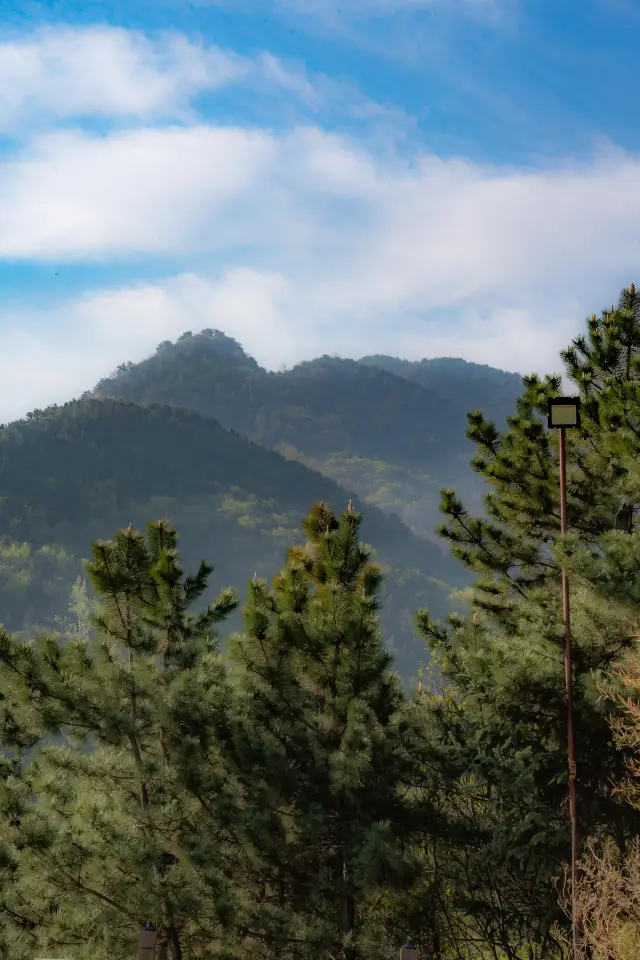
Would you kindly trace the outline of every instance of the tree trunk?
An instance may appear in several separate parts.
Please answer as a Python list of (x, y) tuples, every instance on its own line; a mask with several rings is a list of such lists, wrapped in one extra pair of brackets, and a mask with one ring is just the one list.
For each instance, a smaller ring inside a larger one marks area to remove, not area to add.
[[(345, 938), (354, 932), (356, 921), (356, 903), (355, 898), (351, 893), (347, 892), (345, 894), (343, 909), (343, 935)], [(356, 951), (352, 946), (348, 946), (343, 943), (343, 960), (356, 960)], [(349, 873), (346, 861), (343, 858), (343, 880), (348, 892), (349, 883)]]
[(169, 941), (171, 948), (172, 960), (182, 960), (182, 951), (179, 933), (174, 924), (172, 923), (169, 928)]

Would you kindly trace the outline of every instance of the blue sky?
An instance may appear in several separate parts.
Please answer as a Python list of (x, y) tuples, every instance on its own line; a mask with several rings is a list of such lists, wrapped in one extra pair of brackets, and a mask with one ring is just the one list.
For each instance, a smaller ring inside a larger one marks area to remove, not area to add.
[(78, 394), (122, 361), (142, 359), (160, 342), (191, 328), (217, 327), (236, 337), (265, 365), (274, 368), (327, 352), (353, 357), (376, 351), (410, 357), (453, 355), (523, 372), (558, 369), (557, 352), (581, 329), (584, 316), (613, 302), (621, 286), (640, 279), (640, 126), (635, 121), (638, 0), (118, 0), (93, 2), (4, 0), (0, 41), (0, 421)]

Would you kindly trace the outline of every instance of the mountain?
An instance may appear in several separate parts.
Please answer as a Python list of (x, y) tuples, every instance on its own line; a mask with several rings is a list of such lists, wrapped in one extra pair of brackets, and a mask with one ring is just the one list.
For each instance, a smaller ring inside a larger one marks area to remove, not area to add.
[(466, 412), (475, 409), (481, 409), (486, 418), (492, 420), (499, 425), (503, 425), (507, 416), (515, 411), (515, 404), (522, 391), (522, 377), (518, 374), (497, 369), (487, 365), (482, 365), (455, 358), (441, 358), (412, 361), (384, 355), (363, 356), (358, 362), (362, 365), (381, 369), (421, 385)]
[(284, 443), (307, 455), (322, 459), (336, 453), (399, 464), (444, 464), (452, 458), (468, 458), (469, 450), (465, 435), (465, 413), (422, 385), (379, 368), (326, 356), (274, 374), (263, 369), (234, 341), (217, 331), (204, 331), (197, 335), (183, 335), (176, 343), (164, 342), (153, 355), (140, 363), (121, 365), (114, 375), (98, 383), (95, 392), (140, 404), (162, 403), (189, 408), (217, 419), (227, 428), (236, 430), (257, 442), (272, 448)]
[(219, 331), (206, 330), (198, 334), (186, 333), (175, 342), (165, 341), (152, 356), (138, 364), (124, 364), (97, 385), (96, 393), (144, 405), (158, 403), (186, 407), (219, 420), (221, 424), (320, 472), (361, 495), (367, 503), (398, 514), (418, 535), (439, 543), (433, 531), (439, 521), (440, 489), (454, 485), (472, 509), (482, 510), (483, 485), (468, 465), (474, 449), (466, 438), (466, 411), (480, 407), (500, 421), (513, 411), (522, 384), (519, 376), (459, 360), (405, 361), (387, 357), (369, 357), (356, 361), (325, 356), (278, 373), (265, 371), (236, 342)]
[[(91, 540), (110, 536), (128, 522), (139, 528), (158, 516), (170, 516), (181, 534), (184, 557), (191, 567), (204, 557), (215, 565), (217, 586), (235, 585), (241, 592), (253, 573), (271, 578), (281, 567), (287, 546), (301, 541), (300, 523), (314, 501), (325, 500), (336, 510), (343, 509), (351, 497), (360, 509), (363, 502), (323, 475), (224, 428), (219, 422), (187, 409), (155, 404), (147, 407), (117, 400), (90, 397), (33, 413), (25, 419), (0, 428), (0, 491), (3, 497), (0, 519), (4, 536), (0, 548), (0, 601), (4, 605), (1, 618), (10, 629), (29, 625), (19, 621), (27, 585), (32, 610), (40, 622), (62, 611)], [(396, 653), (399, 668), (406, 676), (414, 674), (423, 652), (413, 633), (413, 612), (425, 603), (439, 616), (450, 610), (449, 588), (466, 582), (456, 562), (410, 532), (398, 519), (368, 505), (364, 511), (363, 534), (375, 547), (386, 575), (385, 634)], [(16, 575), (10, 559), (22, 550)], [(50, 570), (45, 583), (38, 579), (40, 570)]]

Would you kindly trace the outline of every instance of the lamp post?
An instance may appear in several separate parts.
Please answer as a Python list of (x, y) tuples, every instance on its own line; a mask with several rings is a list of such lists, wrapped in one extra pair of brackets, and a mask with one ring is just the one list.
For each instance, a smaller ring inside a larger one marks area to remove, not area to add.
[(141, 931), (139, 941), (137, 960), (153, 960), (157, 942), (157, 932), (152, 924), (148, 922)]
[[(577, 841), (576, 782), (576, 771), (573, 708), (572, 640), (570, 614), (570, 604), (567, 573), (563, 563), (562, 574), (562, 592), (565, 647), (564, 657), (569, 775), (569, 805), (571, 825), (571, 896), (573, 959), (578, 960), (578, 931), (576, 917), (576, 879)], [(548, 428), (560, 430), (559, 443), (560, 503), (561, 534), (565, 534), (567, 530), (566, 457), (565, 430), (580, 427), (580, 397), (564, 397), (548, 399)]]
[(401, 948), (400, 953), (400, 960), (418, 960), (419, 955), (417, 949), (411, 941), (407, 941), (405, 945)]

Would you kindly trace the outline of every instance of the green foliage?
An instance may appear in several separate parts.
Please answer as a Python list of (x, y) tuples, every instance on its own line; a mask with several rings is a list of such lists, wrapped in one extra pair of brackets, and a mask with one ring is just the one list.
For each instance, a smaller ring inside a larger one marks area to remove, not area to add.
[(518, 374), (510, 373), (485, 365), (473, 363), (455, 358), (440, 358), (412, 361), (381, 355), (360, 358), (359, 364), (379, 367), (404, 378), (418, 383), (447, 401), (458, 409), (466, 412), (480, 408), (487, 418), (501, 424), (514, 408), (522, 390), (522, 379)]
[(45, 623), (58, 613), (66, 601), (71, 580), (78, 567), (74, 557), (62, 548), (46, 544), (36, 547), (27, 542), (19, 542), (5, 536), (0, 538), (0, 594), (2, 605), (2, 621), (11, 628), (20, 628), (28, 631), (37, 625)]
[(238, 344), (218, 331), (203, 333), (165, 345), (145, 361), (122, 370), (97, 384), (97, 394), (145, 404), (161, 403), (188, 408), (217, 419), (225, 428), (236, 430), (268, 448), (286, 442), (307, 455), (322, 458), (338, 453), (403, 464), (416, 463), (441, 464), (467, 451), (464, 435), (464, 411), (423, 389), (419, 384), (377, 368), (326, 356), (278, 373), (268, 373), (242, 351)]
[(399, 515), (417, 534), (431, 540), (438, 517), (439, 489), (453, 484), (476, 509), (481, 509), (482, 484), (467, 467), (471, 449), (464, 436), (466, 410), (482, 408), (488, 416), (504, 420), (521, 392), (521, 377), (460, 360), (439, 359), (412, 363), (385, 357), (365, 358), (358, 362), (325, 356), (278, 373), (267, 373), (235, 341), (214, 330), (162, 345), (155, 355), (136, 365), (130, 363), (98, 384), (97, 393), (145, 404), (162, 403), (189, 408), (218, 419), (220, 423), (321, 472), (361, 496), (365, 502)]
[[(335, 454), (324, 460), (316, 460), (303, 454), (288, 444), (279, 444), (278, 449), (287, 459), (296, 460), (332, 479), (346, 489), (356, 490), (368, 505), (372, 505), (388, 513), (396, 513), (414, 533), (437, 544), (443, 544), (434, 532), (440, 518), (439, 505), (441, 483), (419, 469), (398, 466), (378, 460)], [(482, 505), (472, 484), (467, 483), (464, 487), (473, 503)]]
[[(640, 299), (632, 286), (562, 356), (583, 400), (583, 429), (567, 432), (569, 534), (560, 536), (557, 437), (545, 427), (547, 399), (560, 391), (561, 378), (529, 376), (505, 427), (491, 422), (517, 384), (509, 375), (450, 360), (407, 363), (379, 356), (357, 363), (326, 358), (270, 375), (220, 332), (187, 333), (141, 365), (125, 364), (100, 389), (150, 406), (92, 397), (0, 429), (0, 484), (6, 535), (0, 547), (0, 576), (7, 615), (23, 627), (64, 592), (67, 615), (52, 619), (62, 635), (0, 634), (0, 913), (0, 956), (132, 956), (141, 923), (150, 918), (160, 927), (159, 960), (210, 957), (220, 960), (384, 960), (408, 934), (431, 960), (560, 960), (564, 919), (554, 886), (569, 852), (561, 568), (566, 566), (571, 590), (580, 831), (623, 849), (640, 830), (640, 811), (611, 786), (637, 774), (635, 733), (620, 725), (621, 711), (637, 716), (637, 690), (624, 672), (640, 632), (638, 608), (640, 467)], [(364, 529), (381, 554), (362, 544), (359, 507), (353, 503), (337, 518), (326, 504), (345, 502), (345, 485), (425, 534), (436, 478), (456, 471), (466, 443), (455, 437), (461, 409), (467, 406), (476, 482), (443, 490), (442, 552), (372, 505)], [(94, 543), (87, 583), (73, 558), (113, 524), (169, 514), (181, 525), (188, 568), (216, 542), (227, 582), (250, 580), (241, 624), (233, 590), (207, 603), (208, 564), (185, 576), (174, 529), (165, 520)], [(417, 667), (410, 610), (426, 606), (417, 618), (432, 655), (415, 698), (404, 693), (393, 663), (407, 676)], [(314, 501), (301, 544), (289, 548), (281, 574), (267, 582), (285, 548), (297, 541), (297, 517)], [(451, 608), (443, 580), (462, 588), (458, 612), (439, 620)], [(216, 629), (237, 628), (221, 655)], [(249, 442), (230, 427), (281, 451), (282, 455)], [(480, 487), (487, 490), (482, 513), (475, 498)]]
[(360, 518), (351, 505), (337, 520), (323, 503), (314, 508), (305, 524), (307, 546), (290, 550), (287, 564), (270, 592), (264, 580), (251, 581), (245, 612), (245, 632), (233, 639), (229, 651), (236, 683), (243, 693), (244, 750), (238, 761), (238, 775), (245, 778), (248, 769), (262, 786), (257, 814), (262, 822), (266, 794), (274, 824), (270, 841), (257, 829), (255, 884), (275, 891), (267, 901), (278, 918), (281, 932), (276, 955), (283, 958), (338, 955), (350, 958), (387, 956), (389, 946), (370, 905), (384, 892), (401, 891), (414, 880), (418, 866), (410, 845), (416, 814), (409, 795), (417, 768), (408, 748), (411, 738), (408, 707), (397, 678), (391, 672), (391, 659), (381, 644), (377, 615), (381, 575), (359, 539)]
[(574, 640), (574, 704), (576, 732), (578, 812), (581, 835), (608, 832), (621, 844), (640, 827), (636, 813), (621, 803), (610, 787), (623, 777), (629, 753), (617, 748), (611, 729), (611, 705), (600, 701), (598, 682), (620, 659), (638, 631), (635, 579), (640, 542), (632, 531), (639, 489), (636, 485), (638, 388), (632, 356), (638, 337), (638, 296), (632, 288), (622, 293), (618, 309), (588, 321), (588, 335), (563, 354), (569, 372), (581, 389), (583, 400), (582, 430), (567, 431), (569, 535), (560, 537), (557, 437), (547, 432), (543, 419), (548, 398), (560, 392), (560, 378), (525, 377), (525, 391), (503, 434), (477, 412), (469, 414), (469, 436), (478, 447), (474, 467), (487, 481), (486, 518), (472, 517), (452, 490), (444, 491), (442, 508), (447, 520), (440, 530), (455, 554), (477, 577), (468, 596), (474, 615), (452, 617), (444, 628), (423, 611), (418, 627), (438, 655), (457, 708), (451, 713), (435, 708), (448, 758), (487, 790), (486, 814), (492, 826), (488, 850), (495, 877), (512, 872), (537, 893), (528, 907), (531, 933), (544, 939), (558, 913), (550, 881), (570, 852), (567, 813), (566, 707), (564, 699), (562, 606), (560, 592), (560, 565), (569, 566)]
[(178, 557), (176, 533), (161, 520), (149, 526), (147, 539), (128, 528), (111, 541), (95, 543), (88, 572), (100, 600), (95, 622), (96, 642), (80, 636), (65, 644), (55, 637), (43, 637), (32, 643), (19, 643), (2, 634), (0, 650), (3, 701), (2, 742), (16, 741), (15, 730), (22, 730), (28, 747), (54, 734), (62, 742), (37, 749), (18, 784), (5, 781), (1, 805), (9, 815), (5, 836), (14, 881), (5, 888), (5, 910), (19, 906), (30, 922), (27, 930), (13, 922), (12, 957), (63, 953), (70, 958), (134, 956), (139, 929), (149, 918), (157, 925), (160, 941), (175, 960), (205, 944), (216, 944), (222, 956), (234, 908), (229, 878), (234, 857), (212, 812), (212, 802), (230, 803), (222, 776), (217, 795), (207, 806), (209, 817), (202, 817), (202, 805), (184, 789), (190, 767), (189, 743), (179, 722), (185, 691), (196, 701), (224, 703), (226, 684), (213, 630), (238, 603), (229, 589), (197, 615), (189, 609), (204, 592), (212, 569), (203, 562), (195, 574), (184, 576)]
[[(316, 498), (336, 504), (349, 495), (331, 480), (222, 428), (217, 422), (185, 410), (163, 407), (144, 408), (109, 400), (86, 399), (38, 413), (31, 418), (0, 429), (0, 489), (5, 494), (4, 517), (30, 557), (48, 544), (61, 543), (66, 553), (82, 557), (87, 542), (105, 536), (124, 519), (142, 528), (150, 515), (169, 515), (182, 532), (185, 560), (190, 566), (207, 553), (212, 540), (219, 544), (226, 582), (243, 583), (249, 571), (265, 576), (278, 566), (284, 549), (295, 537), (299, 518)], [(378, 545), (380, 558), (387, 569), (385, 624), (404, 676), (414, 676), (424, 651), (413, 635), (411, 611), (427, 602), (444, 614), (449, 590), (428, 579), (432, 570), (455, 587), (461, 583), (459, 570), (437, 548), (418, 539), (397, 519), (372, 508), (367, 511), (366, 533)], [(80, 568), (71, 558), (59, 591), (47, 599), (57, 581), (49, 574), (34, 582), (33, 620), (46, 621), (61, 610)], [(7, 594), (3, 619), (8, 628), (24, 628), (20, 606)], [(405, 571), (420, 571), (406, 580)]]
[(426, 880), (426, 866), (416, 850), (415, 833), (444, 836), (444, 818), (421, 783), (422, 748), (418, 717), (405, 696), (380, 637), (378, 614), (382, 576), (359, 537), (360, 517), (351, 505), (338, 521), (323, 504), (315, 508), (304, 525), (307, 545), (292, 549), (272, 591), (257, 577), (248, 585), (244, 633), (233, 638), (226, 663), (218, 653), (215, 629), (237, 605), (233, 590), (192, 613), (205, 593), (212, 567), (202, 562), (193, 576), (183, 574), (174, 529), (163, 520), (150, 524), (146, 538), (129, 527), (110, 541), (95, 542), (86, 569), (98, 601), (88, 629), (89, 603), (85, 581), (77, 580), (72, 603), (74, 618), (65, 638), (52, 635), (25, 641), (0, 633), (1, 741), (13, 752), (0, 781), (0, 893), (4, 954), (17, 960), (53, 954), (74, 958), (132, 955), (140, 926), (150, 918), (159, 929), (160, 957), (279, 958), (386, 957), (406, 931), (404, 890)]

